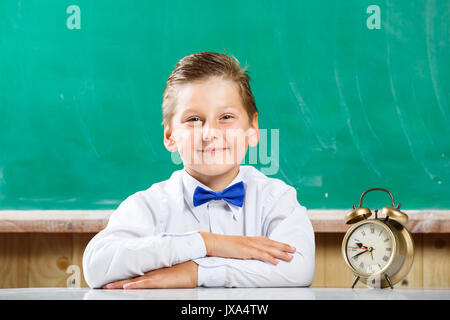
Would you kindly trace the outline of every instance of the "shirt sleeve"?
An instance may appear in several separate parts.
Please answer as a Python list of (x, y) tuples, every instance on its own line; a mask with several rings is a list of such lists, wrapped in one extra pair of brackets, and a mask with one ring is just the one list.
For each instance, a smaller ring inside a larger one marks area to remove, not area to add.
[(258, 260), (250, 260), (214, 257), (205, 257), (193, 260), (199, 265), (198, 272), (198, 286), (213, 287), (303, 287), (311, 285), (314, 276), (315, 260), (315, 247), (314, 232), (305, 207), (298, 203), (295, 189), (290, 187), (276, 200), (272, 198), (268, 200), (268, 204), (271, 208), (263, 227), (265, 232), (261, 233), (273, 240), (286, 243), (296, 248), (293, 258), (289, 263), (280, 259), (277, 265)]
[(157, 232), (157, 225), (162, 218), (155, 214), (156, 210), (150, 207), (140, 196), (135, 194), (126, 199), (112, 214), (106, 228), (94, 236), (88, 244), (83, 254), (83, 271), (87, 284), (92, 288), (99, 288), (106, 284), (116, 281), (143, 275), (146, 272), (206, 256), (206, 247), (200, 234), (196, 231), (181, 233), (167, 233)]

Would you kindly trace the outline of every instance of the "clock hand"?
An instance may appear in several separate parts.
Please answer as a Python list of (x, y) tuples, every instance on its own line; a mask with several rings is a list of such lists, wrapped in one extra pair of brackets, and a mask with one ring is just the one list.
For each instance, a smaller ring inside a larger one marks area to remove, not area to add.
[(361, 243), (357, 243), (355, 244), (359, 247), (358, 248), (364, 249), (368, 249), (369, 248), (365, 246)]
[(366, 250), (363, 251), (353, 256), (352, 258), (355, 258), (360, 255), (364, 253), (370, 251), (366, 249)]
[(370, 251), (372, 260), (373, 260), (373, 251), (376, 249), (372, 247), (370, 247), (369, 250)]

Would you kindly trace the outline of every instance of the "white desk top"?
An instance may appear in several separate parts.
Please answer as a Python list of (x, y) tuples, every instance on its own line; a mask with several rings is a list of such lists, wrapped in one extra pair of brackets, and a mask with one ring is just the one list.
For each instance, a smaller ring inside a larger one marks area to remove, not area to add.
[(355, 289), (347, 288), (204, 288), (190, 289), (150, 289), (128, 290), (110, 290), (79, 288), (34, 288), (0, 289), (0, 300), (450, 300), (450, 288), (421, 288), (377, 289), (359, 288)]

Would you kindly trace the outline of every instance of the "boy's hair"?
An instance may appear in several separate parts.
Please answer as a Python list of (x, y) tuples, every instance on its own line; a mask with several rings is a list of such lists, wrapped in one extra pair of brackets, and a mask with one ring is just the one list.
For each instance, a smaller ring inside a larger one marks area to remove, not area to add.
[(226, 80), (230, 80), (237, 84), (243, 104), (249, 118), (250, 124), (257, 110), (253, 95), (249, 84), (250, 78), (247, 72), (247, 66), (242, 69), (238, 60), (233, 56), (231, 58), (225, 54), (210, 52), (199, 52), (184, 57), (178, 61), (168, 79), (163, 94), (162, 112), (163, 116), (163, 122), (170, 126), (175, 111), (178, 87), (181, 85), (198, 80), (205, 80), (210, 77), (216, 76), (221, 77)]

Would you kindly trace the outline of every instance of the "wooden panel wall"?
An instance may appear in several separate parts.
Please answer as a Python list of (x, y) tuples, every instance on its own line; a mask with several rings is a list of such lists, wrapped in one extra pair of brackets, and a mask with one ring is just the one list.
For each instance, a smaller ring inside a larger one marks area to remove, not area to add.
[(68, 278), (72, 275), (65, 272), (71, 264), (79, 267), (81, 272), (80, 283), (80, 287), (88, 287), (82, 275), (82, 255), (87, 244), (95, 234), (81, 233), (0, 233), (0, 288), (46, 287), (66, 287)]
[[(66, 287), (70, 274), (65, 272), (70, 265), (79, 266), (81, 273), (81, 287), (88, 287), (82, 275), (82, 257), (84, 249), (95, 233), (0, 233), (0, 288), (41, 287)], [(396, 287), (450, 287), (450, 234), (412, 234), (416, 245), (414, 264), (406, 279), (396, 285)], [(316, 233), (316, 272), (312, 287), (350, 287), (354, 278), (346, 267), (341, 255), (340, 249), (344, 233)], [(356, 287), (365, 287), (360, 282)]]

